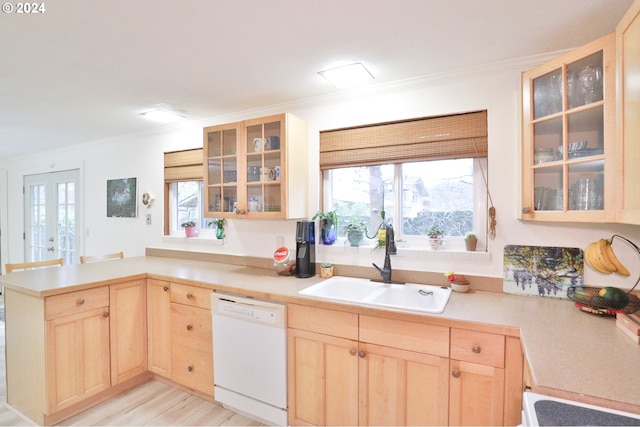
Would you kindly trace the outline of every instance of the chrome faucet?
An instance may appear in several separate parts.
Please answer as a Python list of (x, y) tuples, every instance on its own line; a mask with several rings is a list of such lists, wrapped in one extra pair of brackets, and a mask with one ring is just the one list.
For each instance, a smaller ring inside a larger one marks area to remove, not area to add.
[(383, 268), (378, 267), (375, 263), (371, 263), (380, 273), (382, 277), (382, 280), (378, 279), (371, 279), (372, 281), (385, 283), (386, 284), (404, 284), (404, 282), (393, 281), (391, 277), (392, 277), (392, 270), (390, 258), (390, 255), (394, 255), (398, 253), (395, 244), (393, 226), (390, 224), (386, 224), (385, 227), (386, 234), (385, 239), (385, 255)]

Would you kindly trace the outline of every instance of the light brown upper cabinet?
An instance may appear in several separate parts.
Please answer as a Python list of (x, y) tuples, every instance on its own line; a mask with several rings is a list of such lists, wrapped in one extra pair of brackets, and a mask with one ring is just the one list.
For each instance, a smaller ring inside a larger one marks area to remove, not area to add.
[(290, 114), (289, 113), (204, 128), (204, 152), (205, 216), (213, 218), (306, 218), (308, 214), (308, 126), (304, 121)]
[(615, 34), (613, 33), (523, 74), (522, 82), (523, 114), (523, 164), (522, 209), (521, 216), (522, 220), (588, 222), (614, 222), (616, 213), (616, 114), (615, 91), (616, 81)]
[(640, 0), (636, 0), (616, 29), (617, 41), (618, 87), (618, 139), (619, 143), (618, 156), (619, 189), (618, 193), (618, 221), (623, 223), (640, 224), (640, 191), (637, 186), (640, 181), (640, 128), (637, 117), (640, 117)]
[(523, 114), (523, 146), (522, 219), (539, 221), (610, 222), (640, 224), (640, 193), (637, 188), (640, 177), (640, 129), (635, 122), (640, 113), (640, 27), (640, 0), (636, 0), (618, 25), (615, 32), (523, 74), (522, 84)]

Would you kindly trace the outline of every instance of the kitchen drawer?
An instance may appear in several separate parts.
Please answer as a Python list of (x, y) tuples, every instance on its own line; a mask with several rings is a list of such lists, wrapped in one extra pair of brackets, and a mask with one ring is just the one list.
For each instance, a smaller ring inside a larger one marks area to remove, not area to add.
[(170, 287), (171, 289), (171, 302), (175, 302), (178, 303), (206, 309), (210, 309), (210, 302), (212, 290), (210, 289), (175, 283), (171, 283)]
[(450, 359), (465, 361), (501, 368), (505, 367), (505, 337), (502, 335), (452, 328), (451, 331), (451, 350)]
[(212, 339), (212, 326), (211, 311), (206, 309), (198, 308), (175, 303), (171, 303), (171, 341), (181, 345), (188, 346), (200, 350), (209, 352), (213, 352)]
[(363, 342), (422, 353), (445, 357), (449, 357), (449, 327), (433, 325), (375, 317), (360, 314), (359, 340)]
[(288, 304), (287, 319), (289, 328), (293, 328), (313, 332), (345, 338), (358, 340), (358, 314), (292, 304)]
[(109, 306), (109, 286), (101, 286), (101, 287), (71, 292), (45, 298), (45, 320), (49, 320), (92, 310), (97, 308)]
[(175, 382), (191, 389), (199, 391), (212, 397), (214, 393), (213, 364), (213, 357), (212, 353), (195, 349), (190, 347), (172, 343), (171, 360), (171, 379)]

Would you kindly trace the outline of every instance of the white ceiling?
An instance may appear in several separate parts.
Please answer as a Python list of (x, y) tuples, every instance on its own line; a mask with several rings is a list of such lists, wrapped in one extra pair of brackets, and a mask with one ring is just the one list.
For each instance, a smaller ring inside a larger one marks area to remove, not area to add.
[(29, 15), (0, 14), (0, 159), (130, 133), (141, 132), (160, 125), (141, 118), (138, 114), (160, 105), (174, 108), (195, 120), (337, 92), (315, 73), (337, 61), (362, 61), (375, 76), (377, 84), (577, 47), (615, 30), (615, 26), (633, 0), (168, 0), (44, 0), (45, 13)]

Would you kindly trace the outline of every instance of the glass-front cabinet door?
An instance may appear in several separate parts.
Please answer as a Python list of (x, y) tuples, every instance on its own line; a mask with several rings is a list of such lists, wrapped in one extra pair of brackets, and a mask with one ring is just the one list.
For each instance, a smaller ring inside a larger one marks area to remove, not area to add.
[(275, 213), (279, 214), (282, 210), (282, 200), (283, 194), (281, 182), (282, 177), (283, 123), (277, 116), (266, 121), (259, 120), (246, 122), (246, 138), (245, 142), (247, 171), (247, 191), (245, 203), (249, 213), (257, 212), (264, 213)]
[(612, 34), (523, 74), (523, 182), (522, 219), (541, 221), (572, 221), (583, 222), (612, 220), (615, 213), (614, 175), (615, 149), (615, 38)]
[(235, 127), (215, 126), (217, 127), (205, 128), (205, 171), (207, 182), (205, 193), (205, 209), (209, 216), (225, 216), (221, 214), (234, 212), (238, 205), (239, 190), (238, 181), (238, 145), (239, 129)]

